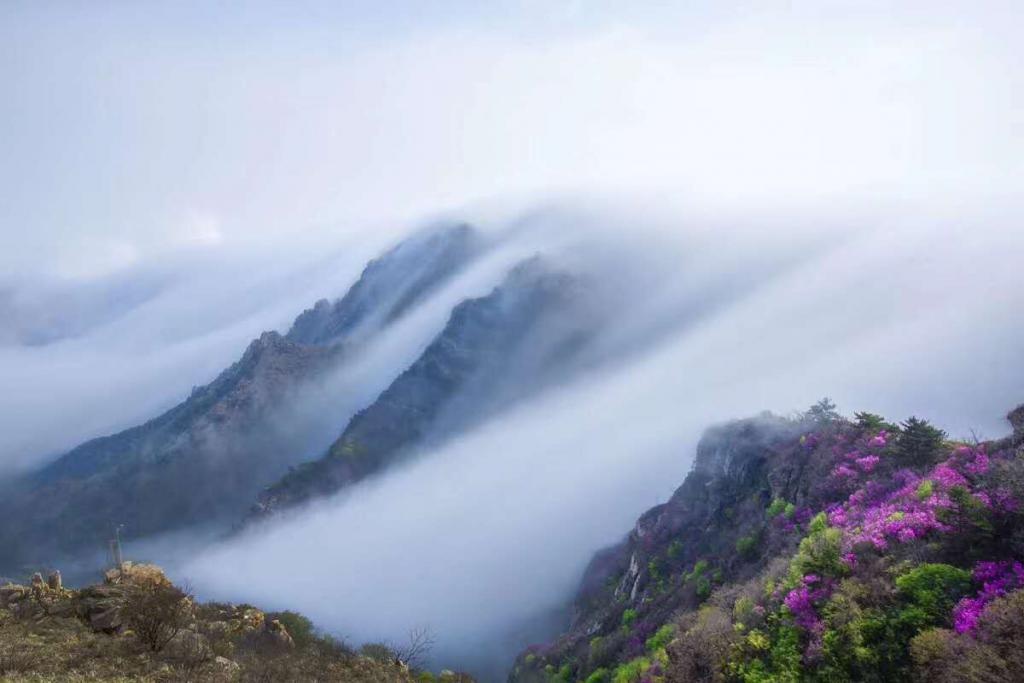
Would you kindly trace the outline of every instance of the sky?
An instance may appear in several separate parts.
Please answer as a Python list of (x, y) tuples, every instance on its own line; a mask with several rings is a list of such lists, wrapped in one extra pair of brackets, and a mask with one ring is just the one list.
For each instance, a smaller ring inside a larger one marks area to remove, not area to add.
[(902, 201), (997, 201), (1016, 192), (1024, 161), (1019, 2), (635, 2), (300, 2), (291, 3), (7, 2), (0, 9), (0, 227), (0, 279), (94, 277), (179, 250), (357, 232), (369, 225), (396, 224), (479, 201), (585, 191), (644, 194), (653, 201), (760, 204), (851, 196)]

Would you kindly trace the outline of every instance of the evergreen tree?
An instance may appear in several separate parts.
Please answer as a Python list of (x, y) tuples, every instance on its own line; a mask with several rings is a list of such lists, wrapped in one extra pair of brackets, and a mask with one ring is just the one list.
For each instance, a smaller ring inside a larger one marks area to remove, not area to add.
[(896, 443), (897, 454), (903, 463), (910, 466), (921, 467), (933, 464), (939, 454), (946, 436), (945, 432), (933, 426), (925, 420), (910, 416), (901, 426), (901, 430)]
[(820, 424), (834, 422), (842, 419), (836, 409), (836, 405), (830, 398), (826, 397), (820, 400), (809, 408), (805, 414), (805, 418), (809, 420)]

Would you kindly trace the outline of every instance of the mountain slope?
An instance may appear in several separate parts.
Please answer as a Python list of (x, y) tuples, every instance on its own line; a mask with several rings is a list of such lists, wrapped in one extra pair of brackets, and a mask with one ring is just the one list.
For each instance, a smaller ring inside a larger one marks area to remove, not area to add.
[(642, 515), (624, 542), (597, 554), (583, 576), (569, 629), (553, 643), (534, 646), (518, 657), (511, 682), (818, 681), (984, 680), (1013, 682), (1024, 634), (1024, 513), (1024, 410), (1011, 413), (1014, 437), (981, 444), (954, 443), (925, 422), (912, 419), (898, 426), (862, 412), (854, 422), (840, 417), (825, 403), (796, 420), (765, 416), (710, 429), (699, 445), (695, 467), (671, 499)]
[(336, 491), (378, 471), (421, 448), (469, 426), (494, 411), (560, 377), (554, 364), (584, 344), (593, 332), (597, 320), (581, 313), (582, 291), (572, 276), (550, 271), (538, 257), (516, 266), (502, 283), (485, 297), (464, 301), (453, 310), (447, 325), (409, 369), (402, 373), (370, 406), (356, 414), (321, 459), (299, 466), (261, 495), (252, 515), (255, 519)]
[(206, 386), (196, 388), (186, 400), (145, 424), (82, 444), (38, 472), (7, 485), (0, 512), (6, 522), (0, 530), (0, 566), (11, 567), (20, 562), (41, 561), (56, 554), (102, 548), (114, 525), (125, 524), (127, 534), (137, 537), (198, 524), (224, 523), (241, 515), (259, 490), (306, 456), (306, 437), (280, 417), (319, 377), (342, 363), (351, 352), (372, 340), (374, 331), (388, 324), (467, 264), (480, 249), (478, 236), (463, 224), (412, 237), (368, 265), (350, 291), (334, 304), (322, 303), (299, 316), (286, 337), (270, 331), (251, 343), (241, 359)]

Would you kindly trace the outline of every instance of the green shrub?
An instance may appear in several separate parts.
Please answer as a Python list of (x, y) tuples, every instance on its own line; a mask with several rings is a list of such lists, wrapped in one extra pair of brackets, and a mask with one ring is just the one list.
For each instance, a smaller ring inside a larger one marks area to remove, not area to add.
[(636, 610), (631, 608), (627, 608), (622, 612), (621, 622), (622, 626), (629, 630), (637, 618), (638, 614)]
[(283, 611), (266, 615), (268, 620), (279, 620), (291, 636), (297, 647), (306, 647), (315, 641), (314, 631), (314, 626), (310, 619), (299, 613), (292, 611)]
[(783, 513), (787, 506), (787, 501), (780, 498), (775, 498), (771, 503), (766, 510), (766, 517), (773, 518)]
[(756, 558), (759, 544), (759, 539), (756, 534), (740, 537), (736, 542), (735, 547), (740, 556), (748, 560)]
[(842, 535), (841, 530), (828, 526), (827, 518), (824, 513), (819, 513), (810, 522), (808, 535), (801, 540), (797, 553), (791, 563), (790, 580), (795, 581), (808, 574), (832, 577), (840, 577), (848, 573), (848, 568), (842, 561), (841, 547)]
[(585, 680), (585, 683), (608, 683), (610, 675), (608, 670), (604, 668), (599, 668), (591, 673)]
[(662, 648), (666, 647), (673, 638), (675, 634), (675, 626), (671, 624), (666, 624), (657, 630), (654, 635), (647, 639), (645, 646), (647, 650), (653, 652)]
[(952, 609), (959, 599), (965, 596), (971, 590), (971, 572), (945, 564), (922, 564), (896, 578), (896, 586), (912, 608), (919, 609), (929, 625), (940, 625), (948, 623)]
[(612, 683), (637, 683), (641, 680), (641, 676), (650, 668), (650, 660), (645, 657), (640, 657), (617, 667), (612, 676)]
[(911, 416), (906, 422), (902, 423), (900, 432), (896, 442), (896, 455), (904, 464), (915, 467), (923, 467), (932, 463), (937, 459), (946, 436), (945, 432), (934, 427), (926, 421)]

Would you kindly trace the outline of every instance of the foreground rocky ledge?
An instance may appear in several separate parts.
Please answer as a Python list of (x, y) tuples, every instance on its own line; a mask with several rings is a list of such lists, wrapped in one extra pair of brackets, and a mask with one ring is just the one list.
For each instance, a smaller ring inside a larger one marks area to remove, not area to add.
[(223, 603), (197, 603), (184, 591), (172, 584), (158, 566), (125, 562), (120, 568), (107, 571), (103, 582), (74, 591), (63, 586), (58, 571), (45, 578), (36, 573), (27, 585), (9, 583), (0, 587), (0, 681), (314, 681), (395, 682), (440, 680), (452, 683), (470, 681), (468, 676), (445, 671), (438, 677), (412, 669), (395, 651), (379, 646), (369, 647), (361, 654), (333, 638), (316, 633), (307, 619), (293, 612), (267, 613), (252, 606)]

